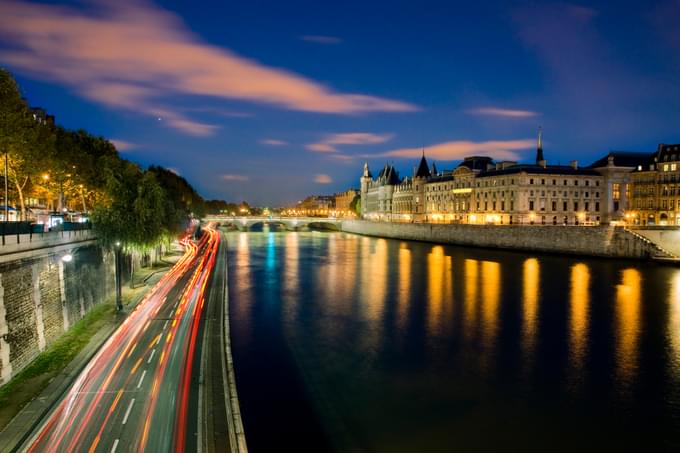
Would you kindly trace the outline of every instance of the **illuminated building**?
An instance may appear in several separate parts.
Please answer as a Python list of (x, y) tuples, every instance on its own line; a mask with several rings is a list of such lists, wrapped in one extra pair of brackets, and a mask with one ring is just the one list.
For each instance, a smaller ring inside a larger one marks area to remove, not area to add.
[[(543, 152), (541, 133), (539, 131), (535, 163), (526, 165), (510, 161), (494, 162), (490, 157), (476, 156), (466, 158), (453, 170), (437, 171), (434, 165), (429, 169), (424, 154), (412, 178), (401, 179), (392, 165), (386, 165), (374, 181), (366, 163), (361, 181), (362, 216), (369, 220), (489, 224), (513, 224), (594, 225), (603, 221), (603, 211), (608, 208), (602, 200), (606, 199), (605, 177), (597, 169), (589, 167), (581, 168), (575, 160), (569, 165), (548, 165)], [(615, 172), (608, 169), (614, 176), (631, 169), (622, 168)]]
[(680, 144), (669, 145), (660, 143), (656, 152), (651, 155), (645, 165), (639, 165), (631, 174), (631, 188), (629, 192), (631, 196), (631, 209), (627, 214), (629, 223), (645, 225), (680, 225)]
[(360, 192), (355, 189), (348, 189), (347, 191), (334, 194), (334, 208), (335, 216), (340, 217), (354, 216), (355, 215), (350, 206), (354, 199)]

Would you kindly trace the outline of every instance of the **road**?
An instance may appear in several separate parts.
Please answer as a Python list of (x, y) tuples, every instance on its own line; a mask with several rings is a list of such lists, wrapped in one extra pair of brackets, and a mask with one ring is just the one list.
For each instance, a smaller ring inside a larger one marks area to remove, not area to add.
[(181, 241), (186, 251), (181, 258), (148, 293), (87, 365), (68, 391), (32, 434), (23, 449), (30, 452), (117, 451), (194, 451), (197, 447), (198, 376), (200, 371), (200, 341), (206, 289), (210, 282), (219, 246), (220, 234), (208, 226), (197, 242), (186, 238)]

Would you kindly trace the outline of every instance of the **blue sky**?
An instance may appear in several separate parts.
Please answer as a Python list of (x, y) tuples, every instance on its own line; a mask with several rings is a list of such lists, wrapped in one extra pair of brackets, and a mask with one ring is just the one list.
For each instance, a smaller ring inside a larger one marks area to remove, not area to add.
[(123, 155), (144, 165), (155, 163), (178, 170), (206, 197), (237, 201), (244, 199), (262, 205), (285, 205), (315, 193), (332, 193), (357, 185), (364, 159), (375, 169), (389, 162), (408, 175), (422, 149), (444, 169), (466, 155), (484, 154), (501, 159), (532, 160), (537, 127), (543, 126), (546, 159), (555, 163), (577, 159), (585, 165), (611, 149), (654, 150), (658, 143), (680, 142), (680, 1), (563, 3), (559, 2), (327, 2), (263, 1), (237, 2), (203, 1), (200, 8), (185, 2), (122, 1), (113, 6), (104, 1), (51, 3), (0, 0), (0, 64), (15, 73), (30, 103), (44, 107), (66, 128), (83, 128), (114, 140)]

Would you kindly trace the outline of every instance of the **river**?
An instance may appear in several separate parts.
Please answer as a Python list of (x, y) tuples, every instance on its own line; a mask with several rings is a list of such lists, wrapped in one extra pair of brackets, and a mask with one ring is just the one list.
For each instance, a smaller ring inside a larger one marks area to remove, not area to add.
[(680, 269), (639, 262), (591, 259), (469, 248), (373, 238), (341, 233), (265, 232), (227, 233), (231, 330), (236, 379), (246, 436), (251, 451), (444, 451), (680, 451)]

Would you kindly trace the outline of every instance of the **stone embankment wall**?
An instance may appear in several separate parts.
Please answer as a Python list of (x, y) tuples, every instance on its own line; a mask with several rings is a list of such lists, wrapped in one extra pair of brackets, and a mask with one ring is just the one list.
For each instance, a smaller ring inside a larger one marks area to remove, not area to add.
[(65, 263), (60, 257), (64, 254), (53, 249), (47, 249), (30, 257), (0, 262), (0, 386), (29, 364), (42, 351), (56, 340), (95, 305), (101, 303), (114, 293), (114, 256), (96, 245), (87, 245), (72, 252), (73, 260)]
[(680, 228), (674, 227), (665, 227), (661, 226), (657, 227), (648, 227), (638, 227), (632, 228), (632, 231), (645, 237), (677, 257), (680, 257)]
[(643, 240), (620, 227), (585, 227), (542, 225), (527, 226), (511, 225), (496, 226), (490, 225), (476, 225), (401, 223), (375, 222), (356, 220), (342, 221), (342, 231), (359, 234), (397, 239), (423, 241), (447, 244), (569, 254), (604, 257), (621, 258), (646, 259), (664, 253), (651, 243)]

